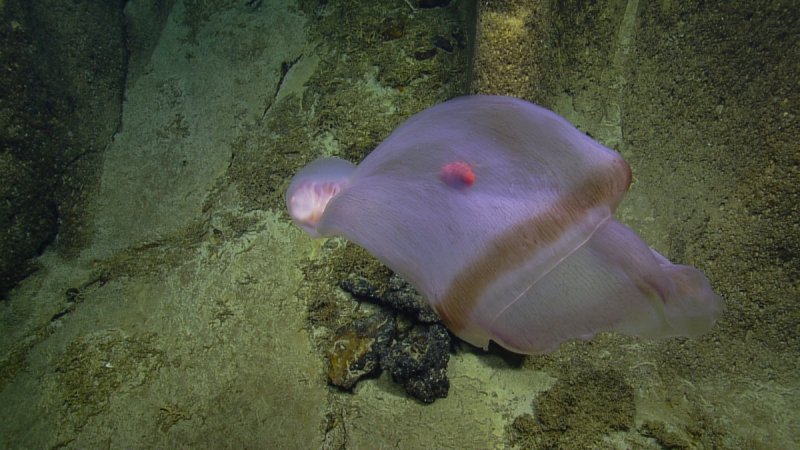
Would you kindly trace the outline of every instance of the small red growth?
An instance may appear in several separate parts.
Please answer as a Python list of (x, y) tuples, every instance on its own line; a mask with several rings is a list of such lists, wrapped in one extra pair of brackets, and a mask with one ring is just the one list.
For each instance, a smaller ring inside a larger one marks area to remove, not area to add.
[(456, 189), (464, 189), (473, 185), (475, 181), (476, 177), (471, 167), (468, 163), (460, 161), (456, 161), (445, 164), (440, 171), (439, 176), (440, 180), (449, 186)]

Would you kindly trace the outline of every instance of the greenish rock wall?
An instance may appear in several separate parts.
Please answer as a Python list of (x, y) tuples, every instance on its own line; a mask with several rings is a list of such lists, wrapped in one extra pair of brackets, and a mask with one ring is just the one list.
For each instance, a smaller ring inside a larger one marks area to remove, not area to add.
[(83, 1), (71, 2), (49, 1), (26, 2), (9, 0), (0, 11), (0, 63), (4, 69), (0, 75), (0, 176), (4, 181), (0, 192), (0, 296), (5, 296), (14, 284), (36, 268), (30, 260), (57, 237), (59, 246), (65, 253), (77, 249), (88, 237), (84, 226), (86, 193), (92, 185), (102, 152), (118, 126), (126, 66), (126, 55), (122, 14), (123, 1)]

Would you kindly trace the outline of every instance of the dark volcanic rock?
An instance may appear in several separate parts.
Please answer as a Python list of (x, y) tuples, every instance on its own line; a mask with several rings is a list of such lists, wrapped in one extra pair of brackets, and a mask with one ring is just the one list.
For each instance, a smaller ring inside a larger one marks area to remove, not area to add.
[[(451, 336), (423, 297), (403, 278), (395, 274), (387, 282), (373, 281), (362, 276), (352, 275), (340, 283), (341, 287), (355, 297), (382, 305), (393, 312), (380, 313), (368, 319), (357, 321), (338, 334), (334, 344), (334, 349), (329, 356), (329, 378), (332, 384), (349, 389), (362, 377), (375, 374), (380, 370), (387, 370), (394, 380), (403, 386), (409, 395), (427, 404), (447, 396), (450, 384), (446, 373), (451, 343)], [(395, 321), (386, 319), (386, 315), (394, 315), (394, 311), (404, 314)], [(374, 327), (385, 322), (392, 325), (380, 325), (380, 330)], [(381, 357), (376, 362), (376, 352)]]
[(334, 339), (333, 345), (328, 355), (328, 380), (332, 384), (346, 390), (352, 389), (360, 378), (379, 373), (381, 356), (388, 351), (390, 342), (396, 330), (395, 318), (389, 314), (379, 313), (374, 315), (354, 322), (340, 330)]
[(449, 381), (446, 373), (450, 347), (450, 336), (444, 326), (437, 324), (430, 325), (415, 325), (406, 333), (395, 340), (382, 363), (383, 368), (389, 372), (394, 380), (402, 385), (410, 395), (426, 403), (431, 403), (437, 399), (446, 397), (449, 389)]
[(414, 287), (397, 274), (393, 274), (387, 286), (380, 286), (364, 277), (360, 276), (352, 276), (340, 283), (340, 287), (360, 299), (366, 299), (386, 306), (409, 315), (415, 320), (422, 323), (440, 323), (439, 318), (421, 294), (418, 293)]

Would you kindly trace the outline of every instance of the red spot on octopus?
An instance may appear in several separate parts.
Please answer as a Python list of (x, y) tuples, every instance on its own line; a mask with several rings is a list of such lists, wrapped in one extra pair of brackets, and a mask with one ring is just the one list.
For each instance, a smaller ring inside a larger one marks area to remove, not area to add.
[(461, 161), (456, 161), (445, 164), (442, 168), (439, 173), (440, 180), (449, 186), (455, 189), (466, 189), (474, 184), (476, 177), (471, 167), (468, 163)]

